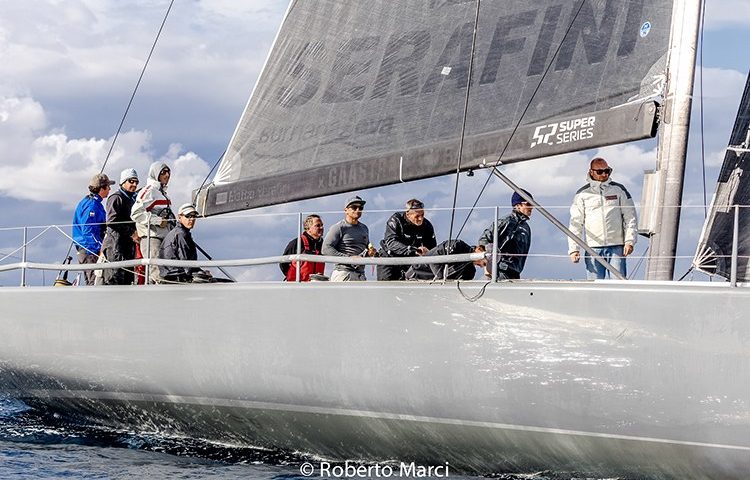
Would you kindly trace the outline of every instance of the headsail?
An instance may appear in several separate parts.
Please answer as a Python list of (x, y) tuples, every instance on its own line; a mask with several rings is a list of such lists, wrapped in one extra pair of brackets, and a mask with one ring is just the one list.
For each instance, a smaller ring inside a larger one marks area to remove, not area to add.
[(716, 274), (730, 279), (732, 265), (731, 258), (734, 224), (734, 206), (739, 204), (739, 229), (738, 248), (737, 281), (746, 281), (750, 280), (750, 263), (747, 258), (750, 254), (750, 190), (750, 179), (747, 174), (750, 166), (750, 78), (749, 74), (718, 180), (716, 191), (712, 199), (709, 214), (705, 222), (693, 263), (695, 267), (709, 274)]
[[(210, 188), (200, 194), (201, 210), (208, 215), (455, 172), (461, 135), (465, 138), (461, 169), (475, 168), (483, 159), (494, 163), (520, 119), (520, 127), (502, 156), (504, 162), (519, 161), (654, 136), (656, 103), (665, 75), (672, 0), (483, 0), (478, 13), (476, 0), (345, 1), (341, 0), (294, 0), (290, 6), (271, 53)], [(477, 28), (471, 87), (469, 71), (475, 23)], [(462, 131), (464, 107), (468, 95), (466, 130)]]

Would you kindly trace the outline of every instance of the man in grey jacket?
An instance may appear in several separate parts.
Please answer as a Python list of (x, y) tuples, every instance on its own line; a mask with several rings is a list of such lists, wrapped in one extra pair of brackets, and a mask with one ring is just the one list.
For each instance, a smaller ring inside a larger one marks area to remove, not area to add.
[[(369, 229), (365, 224), (359, 221), (362, 215), (363, 209), (366, 202), (358, 196), (348, 198), (345, 204), (345, 218), (331, 227), (325, 237), (322, 247), (322, 254), (326, 256), (355, 257), (374, 256), (376, 252), (369, 239)], [(366, 281), (364, 265), (355, 265), (339, 263), (335, 266), (330, 278), (331, 281)]]
[[(604, 159), (597, 157), (592, 160), (588, 174), (588, 183), (577, 191), (570, 209), (570, 220), (569, 229), (575, 234), (580, 237), (601, 256), (620, 272), (623, 276), (627, 275), (625, 258), (633, 252), (637, 234), (637, 222), (635, 206), (630, 194), (623, 185), (612, 181), (610, 177), (612, 170)], [(586, 254), (585, 260), (588, 279), (603, 279), (608, 273), (603, 265)], [(569, 239), (569, 255), (573, 263), (580, 262), (580, 252), (577, 244)]]

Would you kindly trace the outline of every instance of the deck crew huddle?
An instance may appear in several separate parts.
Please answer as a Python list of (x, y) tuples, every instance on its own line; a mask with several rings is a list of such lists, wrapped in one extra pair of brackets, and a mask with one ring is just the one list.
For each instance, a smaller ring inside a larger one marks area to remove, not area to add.
[[(322, 242), (322, 246), (317, 250), (323, 228), (322, 220), (316, 214), (307, 217), (299, 244), (305, 254), (356, 258), (377, 256), (385, 258), (424, 257), (476, 253), (487, 254), (486, 244), (493, 240), (486, 231), (478, 245), (471, 245), (459, 239), (446, 240), (438, 245), (432, 223), (425, 218), (424, 203), (414, 198), (407, 201), (404, 211), (394, 213), (387, 221), (380, 250), (376, 251), (370, 240), (369, 229), (361, 220), (366, 201), (357, 195), (347, 199), (344, 205), (345, 218), (332, 226)], [(530, 245), (530, 229), (526, 223), (531, 214), (533, 207), (518, 194), (514, 194), (512, 201), (515, 210), (502, 221), (499, 237), (501, 258), (499, 279), (519, 279)], [(419, 280), (473, 280), (478, 266), (487, 275), (487, 261), (484, 257), (479, 260), (433, 264), (391, 265), (377, 265), (377, 280), (382, 281)], [(365, 266), (345, 263), (336, 263), (330, 281), (366, 281)], [(304, 261), (302, 265), (303, 272), (300, 276), (299, 281), (329, 279), (322, 275), (324, 263)], [(279, 264), (286, 281), (296, 281), (296, 262)], [(294, 238), (288, 244), (282, 255), (294, 255), (297, 251), (298, 239)], [(319, 221), (319, 230), (310, 231), (312, 217)], [(314, 268), (315, 276), (309, 274)]]
[[(478, 267), (487, 279), (516, 280), (521, 278), (530, 250), (532, 235), (529, 221), (536, 204), (530, 192), (519, 188), (511, 197), (511, 212), (487, 226), (475, 245), (453, 238), (438, 243), (433, 225), (425, 216), (425, 204), (414, 197), (407, 201), (404, 210), (393, 213), (386, 222), (383, 237), (376, 251), (368, 227), (362, 220), (367, 201), (357, 195), (347, 198), (344, 204), (344, 217), (325, 232), (322, 216), (313, 214), (306, 217), (301, 235), (290, 240), (282, 254), (288, 257), (300, 253), (309, 257), (303, 260), (292, 257), (279, 265), (286, 281), (327, 280), (324, 262), (310, 260), (309, 256), (339, 257), (330, 276), (331, 281), (367, 281), (365, 264), (347, 262), (347, 258), (358, 259), (370, 257), (415, 259), (412, 263), (397, 265), (377, 264), (377, 281), (422, 280), (469, 280), (474, 278)], [(199, 212), (192, 204), (182, 205), (176, 218), (166, 189), (171, 177), (171, 168), (161, 161), (151, 164), (146, 185), (139, 191), (140, 179), (134, 168), (121, 171), (117, 192), (111, 192), (112, 180), (104, 173), (96, 174), (89, 182), (89, 194), (79, 202), (74, 215), (73, 236), (80, 264), (125, 261), (148, 256), (176, 260), (197, 260), (197, 247), (191, 234)], [(632, 197), (623, 185), (611, 181), (612, 170), (604, 159), (597, 157), (591, 161), (586, 185), (576, 192), (570, 211), (569, 254), (572, 263), (580, 262), (579, 246), (584, 246), (586, 269), (590, 279), (606, 278), (605, 265), (588, 255), (592, 251), (612, 264), (606, 267), (614, 273), (626, 274), (625, 257), (632, 253), (637, 231), (637, 219)], [(144, 276), (151, 283), (188, 283), (194, 281), (209, 281), (213, 278), (205, 269), (151, 265), (147, 274), (132, 268), (104, 268), (101, 283), (108, 285), (125, 285), (143, 282)], [(472, 253), (484, 254), (469, 261), (443, 263), (420, 263), (418, 258)], [(99, 283), (92, 270), (84, 272), (87, 285)], [(490, 258), (496, 258), (496, 265), (486, 266)], [(105, 211), (102, 203), (107, 198)]]

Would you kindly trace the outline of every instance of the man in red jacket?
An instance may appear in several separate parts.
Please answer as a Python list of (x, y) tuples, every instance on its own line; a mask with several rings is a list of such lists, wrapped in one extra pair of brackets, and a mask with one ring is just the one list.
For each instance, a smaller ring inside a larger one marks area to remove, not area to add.
[[(306, 217), (304, 221), (304, 231), (300, 237), (302, 250), (300, 253), (310, 255), (320, 255), (322, 246), (324, 228), (322, 220), (318, 215), (313, 214)], [(323, 275), (325, 267), (325, 263), (310, 262), (306, 261), (301, 263), (300, 276), (300, 280), (304, 282), (309, 281), (311, 274)], [(290, 263), (281, 263), (280, 267), (286, 281), (295, 282), (297, 277), (297, 261)], [(293, 238), (288, 244), (282, 255), (292, 255), (297, 253), (297, 238)]]

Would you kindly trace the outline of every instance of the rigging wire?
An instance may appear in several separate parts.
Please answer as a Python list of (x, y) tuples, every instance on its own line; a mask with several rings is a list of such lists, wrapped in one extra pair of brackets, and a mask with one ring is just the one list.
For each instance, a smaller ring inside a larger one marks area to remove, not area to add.
[[(705, 152), (704, 119), (704, 100), (703, 77), (703, 71), (704, 67), (703, 62), (704, 40), (704, 27), (706, 4), (705, 0), (702, 1), (700, 28), (700, 43), (699, 54), (700, 62), (699, 77), (700, 95), (699, 99), (700, 109), (701, 157), (702, 177), (703, 199), (704, 219), (708, 216), (707, 205), (707, 186), (706, 175)], [(685, 276), (691, 271), (689, 269)]]
[(142, 69), (140, 73), (139, 77), (120, 122), (104, 161), (100, 173), (104, 171), (115, 145), (123, 126), (130, 109), (149, 63), (166, 22), (175, 0), (171, 0), (163, 19)]
[(454, 224), (460, 175), (460, 170), (463, 151), (466, 127), (471, 88), (473, 77), (473, 70), (475, 54), (481, 0), (476, 0), (476, 7), (474, 27), (472, 35), (471, 54), (470, 54), (468, 75), (466, 93), (465, 97), (461, 131), (456, 169), (451, 217), (448, 240), (452, 240), (452, 235)]
[(533, 92), (500, 153), (494, 165), (492, 165), (487, 177), (464, 221), (457, 235), (459, 237), (468, 222), (470, 217), (493, 176), (493, 173), (502, 162), (503, 156), (509, 147), (511, 141), (514, 137), (531, 105), (533, 101), (540, 89), (563, 45), (578, 17), (586, 0), (581, 0), (577, 10), (571, 20), (563, 36), (552, 57), (548, 63), (536, 87)]
[(225, 155), (227, 150), (225, 149), (214, 164), (207, 174), (200, 186), (196, 191), (196, 196), (202, 191), (211, 174), (223, 159)]

